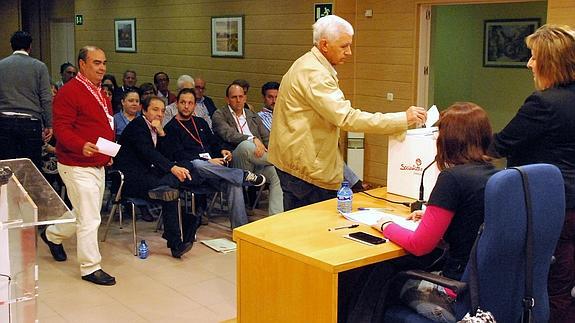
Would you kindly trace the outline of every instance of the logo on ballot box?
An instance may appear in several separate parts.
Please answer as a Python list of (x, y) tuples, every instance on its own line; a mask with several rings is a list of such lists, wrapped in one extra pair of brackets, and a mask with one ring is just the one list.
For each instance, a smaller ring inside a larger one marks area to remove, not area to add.
[(424, 173), (424, 199), (428, 199), (429, 195), (436, 181), (439, 170), (435, 164), (425, 171), (423, 170), (435, 160), (436, 150), (436, 139), (432, 132), (436, 129), (435, 127), (424, 130), (417, 129), (416, 133), (409, 129), (405, 138), (393, 137), (389, 137), (388, 154), (387, 192), (408, 197), (419, 199), (419, 190), (422, 177)]
[(423, 170), (422, 165), (422, 161), (420, 158), (416, 158), (415, 163), (413, 164), (407, 164), (401, 163), (400, 168), (401, 171), (412, 171), (416, 174), (421, 174), (421, 173)]

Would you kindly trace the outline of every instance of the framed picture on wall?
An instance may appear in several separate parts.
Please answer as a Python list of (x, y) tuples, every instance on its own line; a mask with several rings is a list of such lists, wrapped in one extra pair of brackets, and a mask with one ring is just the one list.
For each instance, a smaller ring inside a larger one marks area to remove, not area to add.
[(214, 57), (244, 57), (244, 16), (228, 16), (224, 17), (211, 17), (211, 55)]
[(114, 23), (115, 43), (115, 52), (136, 52), (136, 18), (131, 18), (129, 19), (115, 19)]
[(521, 68), (525, 67), (531, 55), (530, 51), (525, 44), (525, 37), (535, 32), (540, 24), (540, 18), (531, 18), (527, 19), (484, 20), (484, 44), (483, 67), (510, 67)]

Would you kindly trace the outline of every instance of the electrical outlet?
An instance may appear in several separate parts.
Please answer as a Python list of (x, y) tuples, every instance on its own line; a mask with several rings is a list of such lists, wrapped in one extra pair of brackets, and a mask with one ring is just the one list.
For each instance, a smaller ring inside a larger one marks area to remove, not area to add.
[(387, 95), (387, 100), (389, 101), (393, 101), (394, 99), (394, 94), (390, 92), (388, 92)]

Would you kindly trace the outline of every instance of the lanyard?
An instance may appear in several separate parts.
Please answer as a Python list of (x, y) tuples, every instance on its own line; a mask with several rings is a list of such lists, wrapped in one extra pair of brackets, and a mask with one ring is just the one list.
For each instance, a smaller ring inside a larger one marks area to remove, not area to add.
[(192, 123), (197, 134), (197, 137), (193, 135), (190, 131), (180, 120), (176, 118), (176, 120), (185, 131), (191, 136), (193, 140), (200, 144), (203, 150), (205, 150), (203, 144), (198, 130), (194, 120), (192, 116), (190, 119), (191, 119)]
[(243, 128), (247, 123), (247, 116), (246, 118), (244, 113), (244, 115), (245, 121), (243, 125), (240, 124), (239, 116), (238, 118), (234, 112), (233, 115), (236, 121), (238, 128), (239, 126), (238, 130), (241, 134), (245, 134), (243, 132)]
[[(78, 73), (75, 78), (87, 88), (88, 90), (97, 101), (102, 108), (109, 122), (112, 129), (113, 129), (113, 117), (109, 113), (107, 102), (102, 96), (100, 89), (102, 88), (96, 86), (90, 81), (82, 74)], [(110, 119), (112, 121), (110, 124)]]

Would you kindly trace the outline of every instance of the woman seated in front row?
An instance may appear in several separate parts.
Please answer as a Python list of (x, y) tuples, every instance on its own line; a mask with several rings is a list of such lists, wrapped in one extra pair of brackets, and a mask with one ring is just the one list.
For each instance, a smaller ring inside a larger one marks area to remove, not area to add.
[[(479, 228), (484, 220), (484, 189), (488, 180), (496, 171), (486, 154), (492, 138), (492, 131), (487, 114), (482, 108), (472, 103), (455, 103), (442, 113), (440, 118), (436, 160), (440, 172), (427, 204), (425, 211), (415, 211), (409, 217), (421, 221), (415, 232), (403, 228), (386, 219), (382, 220), (373, 227), (382, 232), (383, 235), (415, 256), (421, 256), (431, 253), (443, 239), (449, 246), (441, 271), (442, 275), (449, 278), (460, 280), (468, 261), (471, 250)], [(401, 301), (430, 319), (442, 322), (455, 322), (451, 304), (456, 296), (451, 291), (430, 283), (409, 279), (402, 287), (400, 293)]]
[[(382, 322), (387, 304), (396, 301), (391, 295), (399, 295), (399, 300), (429, 319), (439, 322), (455, 322), (452, 305), (456, 296), (451, 291), (430, 283), (411, 279), (406, 282), (399, 282), (392, 279), (397, 272), (411, 269), (440, 270), (442, 275), (453, 279), (460, 280), (467, 263), (479, 227), (484, 221), (484, 189), (488, 180), (496, 171), (486, 154), (492, 138), (492, 131), (486, 112), (480, 107), (472, 103), (463, 102), (454, 104), (440, 114), (436, 161), (440, 172), (436, 184), (431, 193), (425, 212), (417, 211), (411, 214), (410, 218), (421, 221), (415, 232), (403, 228), (385, 217), (372, 227), (382, 232), (384, 236), (404, 248), (410, 255), (343, 273), (340, 280), (340, 289), (344, 292), (338, 303), (338, 312), (339, 322)], [(438, 246), (441, 240), (450, 245), (445, 254)]]

